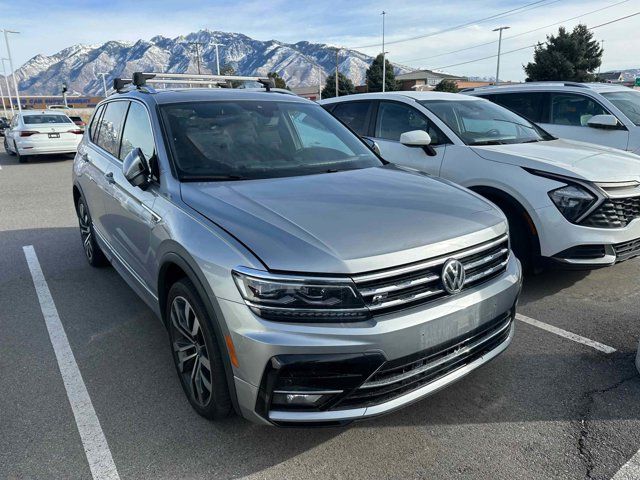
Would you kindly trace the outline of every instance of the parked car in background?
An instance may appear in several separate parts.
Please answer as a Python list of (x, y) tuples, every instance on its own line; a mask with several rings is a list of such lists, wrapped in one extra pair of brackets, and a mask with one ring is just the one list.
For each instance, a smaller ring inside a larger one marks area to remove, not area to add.
[(199, 414), (214, 420), (234, 410), (254, 422), (279, 425), (335, 425), (396, 410), (450, 384), (505, 350), (512, 339), (516, 301), (521, 287), (520, 263), (509, 251), (507, 223), (503, 214), (485, 199), (449, 182), (385, 162), (338, 121), (313, 102), (282, 92), (233, 89), (151, 90), (142, 82), (128, 91), (118, 79), (119, 91), (98, 105), (78, 151), (73, 168), (73, 191), (86, 258), (91, 265), (103, 265), (107, 259), (168, 327), (176, 370), (190, 403)]
[(83, 119), (79, 116), (71, 116), (70, 114), (69, 118), (73, 121), (75, 125), (83, 129), (84, 130), (86, 126), (86, 124)]
[(43, 155), (75, 153), (82, 137), (83, 130), (77, 127), (73, 121), (64, 113), (48, 111), (24, 111), (13, 117), (9, 128), (5, 130), (4, 145), (5, 150), (11, 155), (17, 155), (19, 163), (25, 163), (30, 156)]
[(4, 136), (4, 132), (9, 126), (9, 120), (5, 117), (0, 117), (0, 136)]
[(345, 96), (321, 101), (322, 105), (361, 136), (374, 140), (383, 159), (451, 180), (484, 196), (500, 207), (509, 219), (513, 250), (527, 267), (535, 267), (540, 259), (571, 267), (592, 268), (613, 264), (640, 254), (640, 157), (631, 153), (586, 143), (557, 139), (526, 119), (494, 103), (473, 96), (436, 92), (393, 92)]
[(48, 109), (53, 110), (69, 110), (73, 109), (69, 106), (65, 105), (59, 105), (53, 104), (55, 105), (50, 105), (46, 108)]
[(640, 154), (640, 92), (624, 86), (601, 83), (548, 82), (532, 82), (522, 84), (481, 87), (463, 90), (465, 94), (482, 97), (499, 104), (519, 114), (542, 127), (548, 132), (558, 137), (593, 143), (629, 151)]

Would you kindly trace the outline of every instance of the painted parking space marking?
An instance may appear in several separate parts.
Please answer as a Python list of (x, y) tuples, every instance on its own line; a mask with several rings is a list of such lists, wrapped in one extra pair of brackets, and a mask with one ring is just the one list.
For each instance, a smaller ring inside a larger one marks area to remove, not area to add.
[(636, 480), (640, 479), (640, 449), (614, 476), (611, 480)]
[(609, 354), (616, 352), (616, 349), (607, 345), (601, 343), (551, 325), (534, 319), (518, 313), (516, 313), (516, 319), (528, 324), (555, 334), (598, 350), (604, 353)]
[(33, 246), (23, 246), (24, 252), (33, 281), (42, 312), (67, 394), (90, 468), (94, 480), (120, 480), (119, 476), (108, 445), (69, 343), (54, 302)]

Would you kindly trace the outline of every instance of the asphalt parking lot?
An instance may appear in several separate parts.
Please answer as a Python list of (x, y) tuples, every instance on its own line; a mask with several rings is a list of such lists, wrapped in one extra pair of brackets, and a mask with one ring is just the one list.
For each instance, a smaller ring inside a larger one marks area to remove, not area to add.
[(112, 268), (91, 269), (84, 258), (71, 197), (71, 157), (54, 157), (20, 164), (2, 151), (0, 165), (0, 479), (47, 478), (81, 479), (93, 477), (83, 446), (23, 249), (32, 244), (109, 448), (120, 479), (217, 478), (294, 479), (341, 478), (520, 479), (638, 479), (640, 470), (632, 460), (640, 447), (640, 376), (633, 367), (640, 331), (640, 258), (594, 272), (549, 271), (526, 280), (519, 311), (524, 316), (616, 349), (610, 353), (519, 320), (514, 342), (502, 356), (449, 388), (394, 414), (340, 428), (308, 429), (279, 429), (253, 425), (237, 417), (218, 423), (207, 422), (191, 409), (176, 377), (164, 327)]

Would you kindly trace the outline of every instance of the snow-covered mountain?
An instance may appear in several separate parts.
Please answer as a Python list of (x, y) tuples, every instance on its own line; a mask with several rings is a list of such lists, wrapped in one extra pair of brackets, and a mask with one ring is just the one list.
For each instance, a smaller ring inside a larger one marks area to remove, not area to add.
[[(291, 87), (317, 85), (321, 74), (323, 79), (335, 70), (335, 49), (325, 44), (316, 44), (303, 41), (293, 44), (276, 41), (259, 41), (242, 34), (202, 30), (174, 38), (159, 36), (135, 42), (110, 41), (101, 45), (77, 45), (69, 47), (51, 56), (37, 55), (20, 67), (16, 72), (21, 92), (28, 94), (59, 94), (63, 83), (67, 84), (70, 93), (89, 94), (102, 94), (102, 78), (97, 73), (106, 72), (109, 87), (113, 77), (130, 77), (134, 71), (182, 72), (197, 73), (197, 62), (196, 49), (200, 51), (201, 73), (216, 73), (216, 62), (215, 43), (220, 43), (220, 65), (232, 65), (239, 75), (264, 75), (275, 70)], [(365, 72), (372, 60), (369, 56), (353, 50), (340, 49), (338, 53), (340, 71), (358, 85), (365, 83)], [(397, 73), (409, 71), (402, 67), (396, 67)]]

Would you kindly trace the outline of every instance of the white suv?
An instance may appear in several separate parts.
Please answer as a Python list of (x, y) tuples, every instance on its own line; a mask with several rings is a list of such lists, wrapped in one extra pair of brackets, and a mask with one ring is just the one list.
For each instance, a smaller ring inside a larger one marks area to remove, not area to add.
[(479, 193), (500, 206), (509, 219), (513, 249), (525, 265), (531, 267), (541, 256), (569, 266), (590, 268), (609, 265), (640, 254), (640, 156), (607, 147), (555, 138), (517, 114), (486, 100), (466, 95), (434, 92), (393, 92), (389, 93), (352, 95), (320, 101), (323, 106), (358, 134), (373, 141), (384, 159), (454, 181)]
[(589, 142), (625, 150), (640, 154), (640, 92), (624, 86), (600, 83), (548, 82), (533, 82), (524, 84), (483, 87), (464, 90), (465, 94), (483, 97), (503, 106), (538, 124), (548, 132), (558, 137)]

